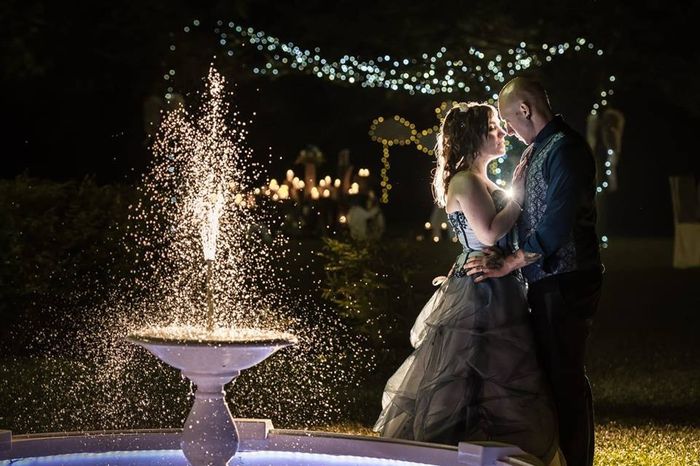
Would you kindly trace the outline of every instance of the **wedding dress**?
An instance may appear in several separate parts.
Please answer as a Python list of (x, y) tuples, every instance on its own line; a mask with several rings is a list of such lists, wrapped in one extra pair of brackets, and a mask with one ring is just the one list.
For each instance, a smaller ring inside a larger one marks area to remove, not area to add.
[[(383, 409), (374, 427), (382, 436), (455, 445), (461, 441), (495, 440), (515, 445), (543, 460), (546, 464), (555, 463), (558, 456), (557, 425), (552, 401), (543, 375), (537, 363), (524, 286), (519, 274), (512, 274), (475, 284), (462, 267), (471, 254), (481, 254), (485, 246), (479, 242), (462, 211), (448, 214), (448, 220), (463, 248), (451, 273), (424, 307), (411, 330), (411, 344), (415, 349), (386, 384), (382, 400)], [(507, 201), (504, 191), (496, 190), (492, 194), (497, 209), (502, 209)], [(501, 249), (510, 250), (511, 239), (508, 234), (497, 243)]]

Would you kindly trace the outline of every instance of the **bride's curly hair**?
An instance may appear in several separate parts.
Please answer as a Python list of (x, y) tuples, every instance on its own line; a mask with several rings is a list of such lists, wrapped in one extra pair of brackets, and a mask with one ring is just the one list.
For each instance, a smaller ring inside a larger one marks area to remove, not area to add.
[(436, 204), (441, 207), (446, 207), (447, 192), (451, 178), (460, 171), (468, 169), (474, 161), (488, 134), (489, 120), (493, 114), (497, 114), (497, 110), (491, 105), (472, 102), (466, 103), (462, 102), (455, 105), (447, 114), (442, 122), (435, 149), (437, 165), (433, 173), (432, 190)]

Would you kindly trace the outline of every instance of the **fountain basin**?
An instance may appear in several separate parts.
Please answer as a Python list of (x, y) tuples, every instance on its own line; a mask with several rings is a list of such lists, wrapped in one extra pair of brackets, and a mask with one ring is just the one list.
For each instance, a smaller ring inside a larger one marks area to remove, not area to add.
[(127, 340), (146, 349), (167, 364), (179, 370), (196, 385), (195, 400), (186, 420), (181, 439), (181, 448), (188, 461), (194, 466), (226, 466), (238, 450), (239, 436), (237, 428), (225, 399), (224, 386), (238, 376), (241, 371), (259, 363), (280, 349), (296, 343), (297, 338), (288, 333), (254, 329), (221, 329), (207, 330), (190, 327), (165, 327), (147, 329), (128, 336)]
[(127, 337), (128, 341), (143, 347), (167, 364), (180, 370), (189, 378), (188, 374), (226, 377), (231, 375), (225, 384), (242, 371), (259, 363), (280, 349), (297, 343), (297, 338), (290, 333), (252, 329), (217, 329), (210, 333), (194, 330), (188, 327), (156, 327), (132, 334)]
[[(257, 419), (236, 419), (240, 437), (239, 451), (231, 461), (230, 465), (285, 465), (289, 466), (314, 465), (372, 465), (401, 466), (424, 465), (459, 466), (540, 466), (542, 462), (515, 447), (496, 443), (460, 443), (459, 447), (365, 436), (346, 435), (333, 433), (274, 429), (270, 420)], [(179, 446), (182, 431), (177, 429), (109, 432), (38, 434), (16, 436), (4, 444), (0, 443), (0, 465), (55, 465), (74, 466), (81, 465), (186, 466), (188, 462)]]

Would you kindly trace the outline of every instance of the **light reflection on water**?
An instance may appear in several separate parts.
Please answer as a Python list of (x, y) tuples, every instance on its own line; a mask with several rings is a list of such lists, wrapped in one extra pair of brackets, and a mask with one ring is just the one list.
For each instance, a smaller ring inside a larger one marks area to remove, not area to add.
[[(97, 466), (187, 466), (188, 463), (181, 450), (150, 450), (148, 451), (130, 451), (57, 455), (0, 461), (0, 466), (10, 465), (15, 466)], [(339, 466), (348, 465), (368, 466), (372, 465), (391, 466), (418, 466), (427, 464), (407, 461), (391, 460), (357, 456), (271, 451), (261, 451), (257, 452), (240, 452), (230, 461), (230, 466), (242, 465), (251, 466), (261, 466), (266, 465), (273, 466), (326, 466), (335, 465)]]

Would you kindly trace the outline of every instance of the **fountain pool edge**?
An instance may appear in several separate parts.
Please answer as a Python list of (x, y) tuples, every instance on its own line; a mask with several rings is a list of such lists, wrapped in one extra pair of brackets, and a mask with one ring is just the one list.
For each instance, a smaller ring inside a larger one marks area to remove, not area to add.
[[(366, 436), (361, 436), (314, 431), (274, 429), (270, 420), (256, 419), (235, 419), (239, 431), (241, 452), (277, 452), (340, 456), (359, 456), (369, 459), (402, 461), (435, 465), (518, 465), (541, 465), (535, 458), (523, 454), (517, 447), (493, 443), (461, 443), (459, 447)], [(30, 434), (11, 437), (6, 430), (0, 438), (0, 461), (26, 458), (85, 453), (124, 452), (163, 450), (180, 450), (181, 429), (160, 429), (156, 430), (139, 430)]]

